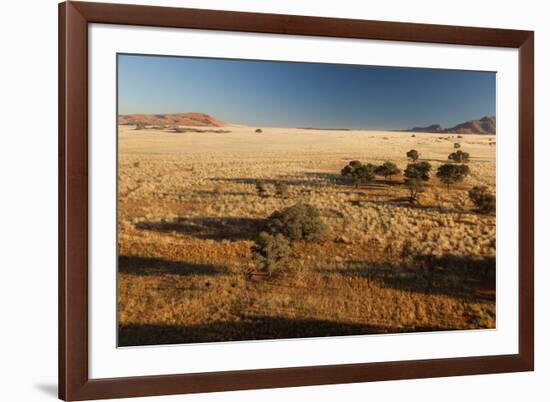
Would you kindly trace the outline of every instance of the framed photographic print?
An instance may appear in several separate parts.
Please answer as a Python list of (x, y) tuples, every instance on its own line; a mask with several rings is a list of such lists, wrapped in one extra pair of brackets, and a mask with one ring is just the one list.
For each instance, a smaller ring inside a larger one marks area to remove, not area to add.
[(59, 123), (59, 397), (65, 401), (524, 371), (534, 370), (533, 307), (533, 182), (534, 32), (526, 31), (126, 5), (67, 2), (60, 4)]

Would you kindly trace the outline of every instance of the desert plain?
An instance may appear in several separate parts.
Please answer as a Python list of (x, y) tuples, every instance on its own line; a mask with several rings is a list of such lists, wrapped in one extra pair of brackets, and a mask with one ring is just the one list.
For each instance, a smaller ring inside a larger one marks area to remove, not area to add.
[[(496, 328), (495, 283), (496, 215), (479, 213), (468, 198), (469, 189), (480, 184), (494, 191), (496, 184), (496, 136), (489, 135), (277, 128), (228, 125), (218, 132), (197, 126), (185, 132), (120, 125), (118, 135), (118, 303), (119, 346), (294, 338), (385, 333)], [(295, 242), (291, 257), (284, 270), (268, 276), (259, 275), (250, 250), (271, 213), (301, 202), (316, 206), (329, 231), (323, 242)], [(391, 160), (403, 171), (409, 162), (405, 152), (415, 148), (420, 154), (419, 160), (431, 163), (433, 170), (418, 203), (409, 203), (402, 173), (355, 186), (339, 173), (353, 159), (378, 165)], [(436, 167), (447, 162), (456, 142), (470, 154), (470, 176), (448, 188), (435, 177)], [(266, 193), (258, 194), (257, 181), (265, 183)], [(277, 194), (275, 186), (285, 184), (285, 195)]]

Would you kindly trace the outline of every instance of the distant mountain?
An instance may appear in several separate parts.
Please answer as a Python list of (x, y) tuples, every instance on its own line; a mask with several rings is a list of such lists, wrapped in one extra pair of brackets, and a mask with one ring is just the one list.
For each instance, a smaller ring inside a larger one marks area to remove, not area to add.
[(471, 120), (457, 125), (451, 128), (445, 128), (438, 124), (434, 124), (426, 127), (416, 127), (404, 131), (415, 132), (440, 133), (469, 134), (496, 134), (496, 117), (487, 117), (487, 116), (477, 120)]
[(188, 113), (156, 114), (134, 114), (118, 115), (118, 124), (125, 125), (134, 125), (138, 123), (142, 123), (146, 125), (163, 126), (189, 126), (212, 127), (218, 127), (226, 125), (223, 121), (217, 119), (212, 116), (202, 113), (192, 112)]

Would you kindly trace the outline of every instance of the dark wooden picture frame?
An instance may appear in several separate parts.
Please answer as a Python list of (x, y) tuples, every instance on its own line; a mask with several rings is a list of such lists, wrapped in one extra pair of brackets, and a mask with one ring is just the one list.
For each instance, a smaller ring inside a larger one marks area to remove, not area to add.
[[(74, 2), (59, 4), (59, 398), (66, 400), (81, 400), (298, 386), (525, 371), (534, 371), (534, 76), (534, 32), (526, 31), (312, 17), (143, 6)], [(519, 250), (519, 354), (507, 355), (319, 366), (101, 379), (90, 379), (88, 373), (88, 45), (88, 27), (89, 23), (97, 23), (316, 36), (503, 47), (519, 49)]]

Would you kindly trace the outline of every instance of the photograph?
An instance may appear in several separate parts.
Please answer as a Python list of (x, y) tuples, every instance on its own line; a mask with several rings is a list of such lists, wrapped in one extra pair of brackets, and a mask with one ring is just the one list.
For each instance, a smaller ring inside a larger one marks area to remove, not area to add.
[(121, 53), (117, 54), (117, 343), (119, 347), (411, 333), (441, 331), (492, 330), (496, 329), (496, 144), (496, 72), (387, 66), (211, 58)]

